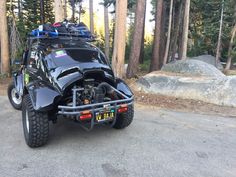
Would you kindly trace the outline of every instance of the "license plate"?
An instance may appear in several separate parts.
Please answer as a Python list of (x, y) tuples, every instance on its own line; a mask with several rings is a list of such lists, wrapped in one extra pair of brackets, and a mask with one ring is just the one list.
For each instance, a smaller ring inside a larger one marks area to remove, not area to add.
[(94, 115), (96, 115), (96, 119), (98, 122), (110, 120), (114, 119), (115, 115), (114, 110), (109, 110), (111, 111), (99, 112), (98, 112)]

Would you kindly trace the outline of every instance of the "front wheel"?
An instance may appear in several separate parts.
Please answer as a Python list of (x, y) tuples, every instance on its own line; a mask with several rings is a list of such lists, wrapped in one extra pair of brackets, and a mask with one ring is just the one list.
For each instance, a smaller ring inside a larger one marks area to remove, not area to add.
[(29, 95), (25, 95), (27, 96), (24, 96), (22, 107), (22, 116), (23, 128), (25, 140), (28, 146), (33, 147), (39, 147), (44, 145), (47, 143), (49, 135), (49, 127), (48, 114), (45, 112), (38, 112), (34, 110), (31, 100)]
[(134, 107), (135, 106), (131, 105), (127, 107), (129, 108), (128, 109), (127, 112), (123, 113), (117, 115), (117, 119), (115, 125), (114, 124), (113, 128), (118, 129), (122, 129), (129, 126), (132, 123), (134, 114)]
[(15, 87), (15, 84), (12, 82), (8, 87), (8, 97), (11, 104), (15, 109), (20, 110), (22, 106), (22, 96), (20, 96)]

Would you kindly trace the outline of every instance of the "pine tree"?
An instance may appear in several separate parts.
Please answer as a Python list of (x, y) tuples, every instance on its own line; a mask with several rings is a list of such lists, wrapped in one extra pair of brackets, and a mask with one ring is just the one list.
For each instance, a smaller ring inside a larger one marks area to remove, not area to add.
[(158, 0), (156, 7), (155, 21), (156, 25), (155, 23), (154, 41), (153, 47), (152, 58), (149, 72), (153, 71), (161, 69), (160, 68), (160, 48), (161, 28), (162, 11), (163, 9), (163, 0)]
[(184, 61), (187, 57), (187, 52), (188, 42), (189, 26), (189, 20), (190, 6), (190, 2), (192, 1), (188, 0), (185, 0), (184, 16), (183, 21), (183, 28), (181, 48), (179, 59), (184, 59)]
[(44, 0), (44, 15), (45, 23), (54, 23), (55, 21), (55, 19), (53, 9), (53, 0)]
[(1, 15), (0, 21), (1, 25), (0, 26), (0, 31), (1, 49), (1, 73), (5, 74), (9, 74), (10, 72), (10, 64), (9, 51), (9, 47), (8, 30), (7, 21), (6, 4), (6, 0), (1, 0), (0, 3), (0, 17)]
[(172, 24), (173, 8), (173, 0), (171, 0), (170, 4), (169, 19), (168, 30), (167, 39), (165, 53), (163, 61), (163, 64), (166, 64), (168, 59), (169, 53), (170, 44), (171, 30)]
[(116, 16), (115, 33), (114, 44), (112, 62), (112, 66), (115, 73), (115, 76), (118, 77), (123, 78), (124, 76), (124, 62), (125, 52), (125, 48), (126, 42), (125, 44), (126, 38), (126, 26), (127, 8), (127, 0), (118, 0), (116, 3)]
[[(52, 23), (54, 22), (53, 3), (55, 1), (51, 0), (44, 0), (43, 7), (44, 11), (42, 14), (40, 11), (40, 1), (42, 0), (25, 0), (23, 1), (22, 2), (22, 13), (23, 17), (22, 22), (24, 24), (25, 30), (26, 31), (28, 32), (38, 27), (39, 23), (40, 25), (42, 21), (41, 16), (45, 17), (44, 18), (44, 23)], [(20, 18), (19, 21), (21, 20)]]
[(40, 2), (38, 0), (34, 1), (36, 0), (25, 0), (22, 2), (23, 10), (23, 16), (25, 27), (26, 27), (26, 31), (29, 31), (33, 29), (37, 28), (40, 23), (40, 8), (37, 7), (40, 7)]
[(139, 61), (141, 48), (142, 37), (143, 36), (139, 34), (143, 34), (144, 30), (145, 9), (146, 5), (146, 0), (138, 0), (137, 2), (135, 16), (135, 25), (133, 35), (132, 45), (130, 54), (128, 67), (127, 72), (127, 77), (129, 78), (133, 77), (137, 74)]

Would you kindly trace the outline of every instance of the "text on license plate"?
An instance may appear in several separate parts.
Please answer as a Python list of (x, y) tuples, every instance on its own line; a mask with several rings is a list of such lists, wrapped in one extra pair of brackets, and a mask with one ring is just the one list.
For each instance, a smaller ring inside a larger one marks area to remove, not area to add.
[(97, 112), (96, 115), (96, 120), (98, 121), (102, 121), (109, 120), (113, 119), (115, 115), (114, 110), (111, 110), (107, 112)]

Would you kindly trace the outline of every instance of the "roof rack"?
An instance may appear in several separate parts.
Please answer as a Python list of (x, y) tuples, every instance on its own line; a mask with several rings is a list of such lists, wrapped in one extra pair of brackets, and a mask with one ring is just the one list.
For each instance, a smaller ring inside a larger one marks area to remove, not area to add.
[(88, 42), (94, 42), (95, 40), (95, 38), (88, 38), (81, 35), (77, 35), (69, 33), (64, 33), (62, 34), (60, 33), (56, 36), (52, 36), (51, 34), (47, 35), (49, 34), (37, 36), (28, 35), (28, 39), (65, 39), (78, 40), (82, 40)]
[(52, 25), (49, 24), (41, 25), (30, 33), (29, 32), (28, 39), (54, 39), (59, 38), (75, 40), (81, 39), (87, 42), (91, 42), (95, 41), (95, 36), (88, 30), (87, 26), (82, 23), (82, 25), (80, 24), (74, 24), (66, 25), (63, 23), (62, 23), (58, 22), (60, 23), (55, 23)]

